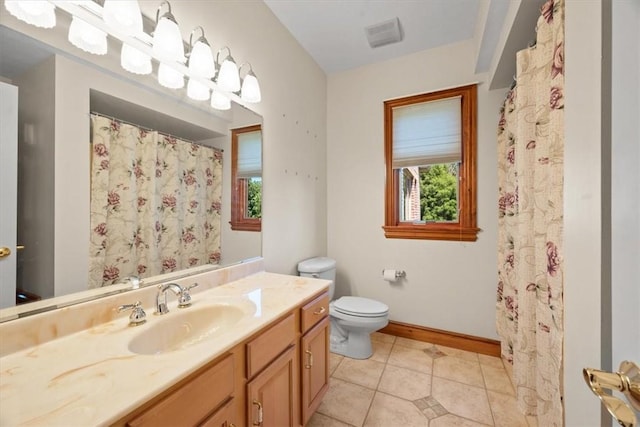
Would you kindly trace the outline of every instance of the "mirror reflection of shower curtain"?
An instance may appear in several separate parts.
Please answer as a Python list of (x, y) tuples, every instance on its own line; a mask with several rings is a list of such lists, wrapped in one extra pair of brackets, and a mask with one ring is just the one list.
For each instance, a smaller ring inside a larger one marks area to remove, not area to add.
[(563, 271), (562, 250), (563, 237), (564, 67), (563, 56), (564, 0), (549, 0), (544, 5), (537, 24), (536, 44), (517, 53), (517, 84), (508, 94), (502, 109), (498, 130), (498, 176), (499, 190), (497, 328), (501, 341), (502, 357), (513, 365), (513, 378), (519, 408), (528, 415), (537, 416), (538, 426), (563, 426), (562, 378), (563, 362)]
[(89, 281), (89, 289), (115, 283), (122, 278), (133, 275), (143, 278), (201, 265), (219, 263), (220, 257), (222, 170), (222, 151), (196, 144), (96, 114), (92, 114), (91, 217)]

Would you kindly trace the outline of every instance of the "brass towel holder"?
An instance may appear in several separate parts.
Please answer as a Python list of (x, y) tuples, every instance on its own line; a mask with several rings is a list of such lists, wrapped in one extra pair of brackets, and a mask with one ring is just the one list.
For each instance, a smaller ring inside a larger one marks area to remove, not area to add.
[(620, 365), (619, 371), (614, 373), (588, 368), (583, 369), (583, 374), (585, 381), (596, 396), (598, 396), (608, 411), (622, 427), (637, 427), (637, 420), (633, 410), (622, 400), (605, 392), (604, 389), (621, 391), (625, 395), (631, 405), (636, 411), (640, 411), (640, 369), (636, 363), (629, 361), (623, 361)]

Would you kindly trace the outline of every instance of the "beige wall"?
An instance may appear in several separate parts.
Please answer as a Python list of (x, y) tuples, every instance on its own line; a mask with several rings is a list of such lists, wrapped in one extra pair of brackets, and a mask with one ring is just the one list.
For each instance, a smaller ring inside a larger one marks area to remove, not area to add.
[(601, 225), (602, 215), (601, 124), (601, 58), (600, 53), (602, 38), (600, 2), (584, 2), (580, 0), (568, 0), (566, 6), (565, 43), (566, 48), (565, 125), (565, 254), (565, 341), (564, 384), (567, 391), (564, 399), (566, 426), (600, 426), (600, 405), (584, 383), (581, 372), (584, 367), (601, 367), (601, 346), (606, 339), (602, 332), (601, 283), (603, 238)]
[[(494, 322), (495, 313), (497, 216), (496, 128), (498, 111), (506, 90), (488, 91), (487, 75), (474, 75), (474, 43), (470, 41), (421, 52), (396, 59), (329, 76), (327, 129), (328, 171), (328, 254), (337, 260), (338, 272), (336, 291), (338, 295), (351, 294), (377, 299), (389, 305), (392, 320), (490, 338), (496, 338)], [(478, 226), (482, 229), (477, 242), (459, 242), (393, 239), (385, 239), (382, 228), (384, 221), (383, 100), (391, 99), (476, 82), (480, 82), (478, 88), (478, 199)], [(406, 270), (407, 279), (394, 285), (381, 280), (381, 272), (385, 267)]]

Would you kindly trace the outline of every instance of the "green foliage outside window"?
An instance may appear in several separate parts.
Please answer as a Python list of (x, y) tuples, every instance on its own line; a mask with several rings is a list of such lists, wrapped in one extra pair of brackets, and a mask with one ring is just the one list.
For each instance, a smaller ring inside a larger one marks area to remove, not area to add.
[(248, 180), (248, 199), (247, 218), (261, 218), (261, 205), (262, 183), (261, 178), (252, 178)]
[(458, 163), (452, 163), (450, 164), (439, 164), (426, 167), (420, 168), (420, 195), (421, 219), (424, 221), (457, 221), (458, 211), (458, 199), (457, 195), (458, 183)]

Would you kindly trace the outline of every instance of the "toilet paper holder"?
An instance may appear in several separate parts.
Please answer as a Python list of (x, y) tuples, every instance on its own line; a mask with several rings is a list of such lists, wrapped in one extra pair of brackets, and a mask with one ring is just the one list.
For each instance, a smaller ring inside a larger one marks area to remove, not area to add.
[[(406, 276), (406, 272), (403, 270), (396, 270), (395, 273), (395, 277), (396, 279), (405, 278)], [(385, 272), (386, 270), (387, 272), (387, 269), (383, 269), (381, 273), (381, 274), (384, 278)]]

